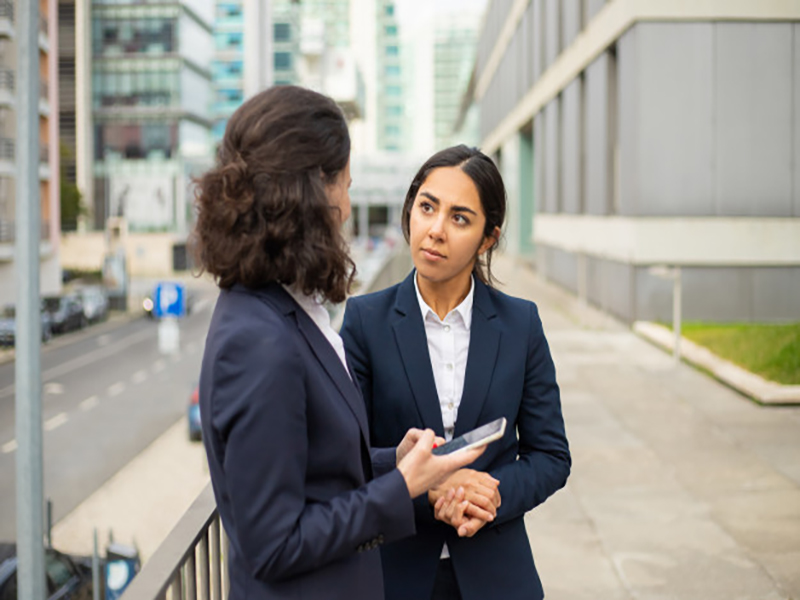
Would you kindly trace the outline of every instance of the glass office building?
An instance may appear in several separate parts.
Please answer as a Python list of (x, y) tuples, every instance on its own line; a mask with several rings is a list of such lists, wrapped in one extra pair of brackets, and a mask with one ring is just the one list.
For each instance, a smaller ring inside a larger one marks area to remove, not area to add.
[(211, 0), (175, 3), (124, 4), (96, 1), (92, 4), (92, 106), (94, 126), (95, 183), (94, 212), (97, 227), (103, 227), (108, 216), (125, 217), (130, 231), (166, 231), (185, 232), (191, 219), (191, 203), (187, 201), (187, 188), (192, 176), (208, 167), (211, 155), (212, 99), (211, 66), (214, 45), (211, 24), (213, 5)]

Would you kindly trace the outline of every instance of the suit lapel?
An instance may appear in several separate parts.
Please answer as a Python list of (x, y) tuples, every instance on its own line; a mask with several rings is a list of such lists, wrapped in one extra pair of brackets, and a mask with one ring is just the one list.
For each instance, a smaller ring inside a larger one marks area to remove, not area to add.
[(349, 376), (337, 353), (314, 322), (307, 314), (281, 286), (277, 285), (263, 291), (261, 296), (273, 301), (284, 314), (294, 313), (298, 329), (305, 339), (319, 362), (323, 367), (343, 397), (356, 418), (364, 438), (369, 446), (369, 433), (365, 406), (359, 388)]
[(494, 321), (496, 314), (487, 286), (476, 279), (473, 306), (472, 322), (470, 332), (470, 339), (464, 386), (453, 435), (457, 436), (477, 426), (480, 413), (486, 398), (495, 368), (500, 344), (501, 332)]
[(440, 406), (430, 359), (425, 328), (416, 295), (413, 278), (416, 271), (412, 272), (398, 287), (393, 326), (395, 337), (408, 381), (424, 426), (433, 429), (439, 437), (444, 435), (444, 430)]

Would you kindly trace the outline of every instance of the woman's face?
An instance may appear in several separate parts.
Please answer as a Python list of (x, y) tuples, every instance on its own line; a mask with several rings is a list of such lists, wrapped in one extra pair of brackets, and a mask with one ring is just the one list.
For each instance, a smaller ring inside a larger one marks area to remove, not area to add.
[(342, 225), (350, 217), (351, 211), (351, 206), (349, 194), (349, 188), (352, 182), (350, 174), (350, 162), (349, 159), (345, 167), (341, 170), (334, 180), (326, 185), (326, 191), (331, 205), (339, 208)]
[(409, 231), (409, 242), (414, 264), (420, 276), (433, 282), (442, 283), (471, 273), (477, 257), (487, 251), (494, 244), (494, 238), (483, 236), (486, 220), (477, 188), (469, 176), (457, 167), (442, 167), (433, 170), (420, 186), (410, 212)]

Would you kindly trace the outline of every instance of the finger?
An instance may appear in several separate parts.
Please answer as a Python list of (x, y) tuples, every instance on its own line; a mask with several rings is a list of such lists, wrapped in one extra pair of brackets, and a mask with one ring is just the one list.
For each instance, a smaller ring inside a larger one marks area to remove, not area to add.
[(434, 443), (438, 446), (440, 446), (446, 443), (446, 439), (438, 436), (436, 436), (434, 440)]
[(494, 504), (498, 509), (501, 505), (501, 501), (502, 502), (501, 496), (499, 492), (499, 490), (495, 491)]
[(472, 504), (491, 515), (495, 515), (497, 510), (495, 505), (492, 500), (483, 496), (477, 495), (475, 496), (470, 496), (467, 498), (470, 502)]
[(499, 484), (499, 480), (496, 479), (489, 474), (488, 473), (475, 471), (475, 476), (477, 480), (480, 484), (492, 489), (496, 489)]
[(483, 521), (490, 522), (494, 520), (495, 516), (490, 512), (482, 508), (471, 503), (469, 503), (465, 510), (464, 514), (469, 517), (479, 519)]
[(485, 522), (478, 519), (470, 519), (458, 527), (458, 535), (461, 537), (471, 537), (475, 535), (485, 524)]

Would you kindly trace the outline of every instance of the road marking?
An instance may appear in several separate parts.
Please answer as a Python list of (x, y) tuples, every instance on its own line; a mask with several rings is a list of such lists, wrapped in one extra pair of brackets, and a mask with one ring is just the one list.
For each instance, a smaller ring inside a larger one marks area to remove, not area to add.
[(52, 431), (62, 425), (68, 421), (68, 417), (66, 413), (61, 413), (50, 419), (44, 423), (44, 431)]
[(112, 341), (112, 336), (108, 334), (100, 335), (97, 339), (97, 345), (101, 347), (106, 346)]
[(18, 447), (16, 440), (10, 440), (12, 441), (8, 442), (2, 446), (2, 453), (7, 454), (15, 451)]
[(95, 395), (88, 398), (81, 402), (79, 406), (82, 411), (87, 411), (95, 407), (99, 404), (99, 398)]
[(143, 382), (147, 379), (148, 375), (145, 370), (142, 370), (135, 372), (131, 379), (134, 384), (138, 384)]
[(43, 390), (45, 394), (58, 395), (64, 394), (64, 386), (61, 384), (53, 382), (54, 383), (48, 383), (44, 385)]
[(118, 382), (108, 387), (108, 396), (112, 397), (116, 396), (122, 393), (125, 389), (125, 382)]
[[(152, 329), (148, 328), (126, 337), (106, 347), (97, 349), (74, 359), (61, 364), (42, 373), (41, 380), (44, 381), (50, 380), (65, 374), (71, 373), (77, 369), (89, 365), (98, 360), (105, 359), (113, 355), (130, 349), (133, 344), (143, 341), (154, 339), (155, 335)], [(0, 390), (0, 398), (7, 397), (14, 393), (15, 387), (13, 384)]]
[(164, 370), (166, 366), (165, 361), (164, 361), (160, 359), (154, 363), (152, 367), (153, 373), (158, 373)]

